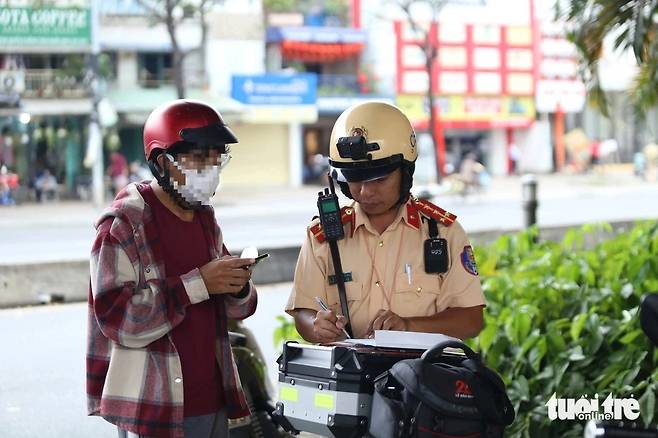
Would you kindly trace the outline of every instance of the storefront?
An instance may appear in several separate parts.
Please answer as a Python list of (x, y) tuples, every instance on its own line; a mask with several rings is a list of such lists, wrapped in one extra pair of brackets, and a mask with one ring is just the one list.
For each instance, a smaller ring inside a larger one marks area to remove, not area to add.
[(87, 170), (83, 165), (86, 134), (85, 129), (91, 108), (88, 85), (83, 82), (86, 60), (90, 45), (90, 12), (88, 8), (28, 7), (2, 6), (0, 10), (3, 19), (0, 31), (0, 119), (2, 154), (2, 162), (12, 171), (18, 173), (24, 196), (31, 196), (35, 180), (46, 171), (53, 174), (63, 189), (62, 196), (77, 196), (77, 189), (84, 181)]
[(317, 80), (317, 119), (303, 124), (301, 137), (302, 149), (301, 163), (302, 167), (302, 180), (304, 184), (325, 184), (325, 176), (328, 170), (329, 140), (334, 123), (340, 113), (351, 105), (365, 99), (377, 98), (372, 93), (372, 78), (364, 70), (361, 55), (366, 46), (366, 33), (362, 30), (346, 27), (314, 25), (307, 21), (306, 26), (299, 25), (273, 26), (267, 29), (268, 68), (272, 70), (292, 70), (316, 74)]
[(516, 148), (523, 148), (529, 140), (528, 132), (535, 120), (535, 72), (533, 32), (531, 26), (488, 24), (442, 23), (430, 25), (428, 32), (437, 49), (433, 78), (429, 78), (425, 65), (425, 56), (418, 45), (418, 34), (413, 32), (407, 23), (399, 21), (394, 23), (397, 46), (397, 103), (410, 118), (419, 133), (428, 132), (430, 115), (427, 100), (427, 90), (431, 83), (437, 117), (435, 128), (437, 155), (445, 173), (457, 168), (465, 154), (472, 152), (495, 174), (505, 174), (513, 171)]
[(306, 169), (304, 158), (305, 150), (304, 141), (307, 135), (303, 128), (303, 124), (312, 124), (318, 122), (317, 97), (317, 76), (313, 74), (297, 74), (234, 75), (232, 79), (232, 98), (244, 105), (238, 122), (232, 125), (240, 140), (240, 145), (234, 149), (236, 162), (226, 174), (224, 180), (225, 184), (256, 185), (284, 185), (297, 186), (303, 183)]

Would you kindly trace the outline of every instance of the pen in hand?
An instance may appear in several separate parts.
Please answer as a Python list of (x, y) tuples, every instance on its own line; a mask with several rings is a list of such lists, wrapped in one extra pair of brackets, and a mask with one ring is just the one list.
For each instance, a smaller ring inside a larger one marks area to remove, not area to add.
[[(318, 304), (321, 308), (321, 309), (326, 311), (329, 310), (330, 310), (326, 304), (320, 298), (316, 296), (315, 299)], [(345, 329), (343, 328), (342, 330), (345, 335), (347, 339), (351, 339), (351, 337)]]

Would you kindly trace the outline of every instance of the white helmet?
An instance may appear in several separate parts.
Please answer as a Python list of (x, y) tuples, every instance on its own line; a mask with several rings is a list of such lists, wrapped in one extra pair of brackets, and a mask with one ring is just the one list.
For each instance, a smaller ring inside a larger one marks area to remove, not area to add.
[(334, 124), (330, 142), (330, 165), (339, 172), (338, 179), (351, 182), (372, 180), (383, 177), (403, 165), (412, 167), (418, 155), (415, 132), (408, 118), (396, 106), (383, 102), (373, 101), (354, 105), (343, 112)]

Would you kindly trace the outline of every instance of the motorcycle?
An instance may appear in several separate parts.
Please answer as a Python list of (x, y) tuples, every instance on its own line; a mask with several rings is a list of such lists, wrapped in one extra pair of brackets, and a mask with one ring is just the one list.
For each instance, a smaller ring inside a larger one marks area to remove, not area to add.
[(273, 402), (275, 392), (268, 378), (264, 357), (255, 338), (248, 328), (238, 321), (231, 321), (229, 328), (229, 334), (231, 345), (242, 386), (251, 412), (251, 416), (229, 420), (229, 434), (231, 438), (289, 438), (293, 436), (283, 430), (272, 414), (276, 411)]

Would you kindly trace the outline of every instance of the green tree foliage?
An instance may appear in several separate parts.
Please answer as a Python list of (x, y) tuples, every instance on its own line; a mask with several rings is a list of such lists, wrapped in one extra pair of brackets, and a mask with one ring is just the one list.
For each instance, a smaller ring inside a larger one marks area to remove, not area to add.
[(631, 97), (639, 112), (654, 107), (658, 104), (658, 40), (656, 34), (658, 30), (658, 0), (573, 0), (561, 1), (557, 0), (556, 5), (556, 13), (567, 21), (570, 30), (568, 34), (569, 39), (576, 45), (581, 61), (583, 76), (588, 87), (589, 101), (607, 115), (607, 106), (606, 97), (600, 85), (598, 75), (598, 63), (603, 54), (604, 40), (607, 36), (613, 39), (615, 49), (632, 51), (638, 64), (639, 70), (631, 90)]

